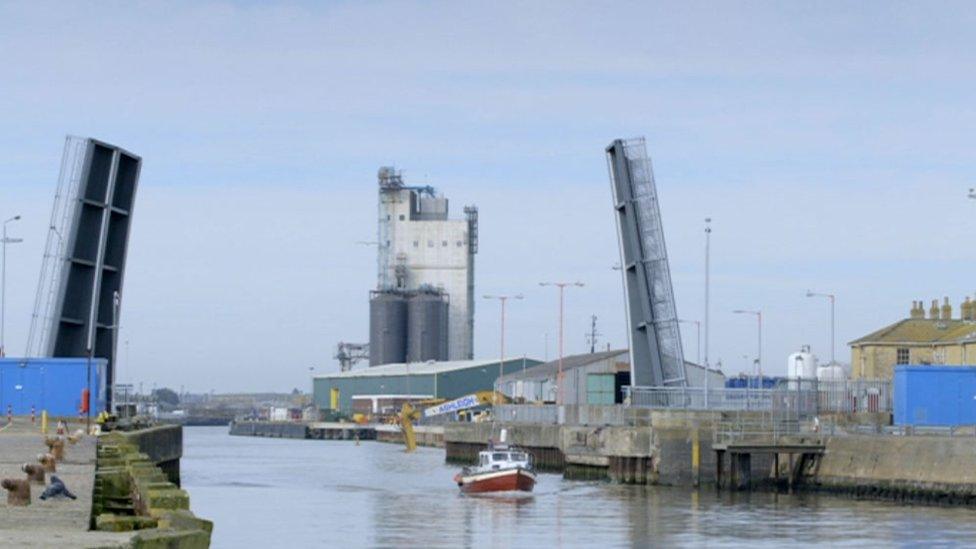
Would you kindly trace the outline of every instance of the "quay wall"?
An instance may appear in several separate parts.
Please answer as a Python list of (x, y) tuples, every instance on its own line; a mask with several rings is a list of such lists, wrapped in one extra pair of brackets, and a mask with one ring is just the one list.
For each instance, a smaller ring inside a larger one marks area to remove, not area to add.
[[(439, 426), (415, 426), (414, 429), (416, 444), (419, 446), (444, 448), (444, 438), (443, 429)], [(404, 436), (400, 427), (393, 425), (378, 425), (373, 428), (376, 441), (400, 444), (405, 444)]]
[(812, 489), (860, 496), (928, 503), (976, 505), (976, 437), (927, 436), (853, 435), (827, 438), (824, 454), (805, 480), (805, 484)]
[(279, 422), (233, 422), (230, 426), (230, 434), (237, 436), (250, 436), (261, 437), (302, 439), (308, 438), (308, 425), (301, 423)]
[(182, 457), (183, 441), (182, 425), (166, 424), (133, 431), (116, 431), (127, 443), (136, 446), (139, 452), (147, 455), (149, 459), (166, 474), (168, 480), (177, 486), (180, 486), (180, 461)]
[[(236, 436), (247, 436), (277, 438), (328, 440), (373, 440), (403, 444), (404, 440), (400, 427), (395, 425), (385, 425), (325, 422), (302, 423), (280, 422), (235, 422), (230, 425), (229, 434)], [(416, 443), (421, 446), (444, 447), (443, 429), (439, 426), (415, 426)]]
[[(444, 425), (444, 443), (447, 462), (473, 463), (490, 438), (498, 439), (502, 428), (506, 429), (508, 442), (523, 448), (533, 455), (537, 467), (542, 470), (561, 471), (569, 479), (607, 479), (624, 483), (693, 486), (715, 482), (715, 454), (711, 448), (715, 426), (727, 416), (720, 412), (664, 411), (618, 407), (593, 407), (577, 406), (567, 411), (566, 415), (585, 424), (517, 423), (453, 423)], [(751, 464), (755, 479), (769, 473), (772, 458), (757, 457)]]
[(170, 481), (164, 471), (154, 463), (154, 459), (139, 446), (140, 442), (160, 452), (172, 452), (165, 442), (172, 432), (149, 429), (130, 432), (115, 431), (98, 436), (91, 513), (91, 526), (94, 530), (117, 532), (135, 532), (127, 546), (136, 549), (170, 548), (175, 549), (204, 549), (210, 546), (213, 522), (195, 516), (190, 510), (189, 494)]

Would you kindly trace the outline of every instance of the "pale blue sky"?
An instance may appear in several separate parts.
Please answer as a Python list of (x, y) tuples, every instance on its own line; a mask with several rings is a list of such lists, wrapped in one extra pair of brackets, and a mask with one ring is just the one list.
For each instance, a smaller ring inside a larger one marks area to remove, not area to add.
[[(144, 156), (125, 290), (122, 340), (130, 340), (129, 365), (122, 350), (121, 380), (217, 391), (307, 388), (308, 366), (331, 372), (334, 342), (367, 338), (367, 292), (376, 283), (373, 250), (354, 244), (375, 236), (375, 169), (394, 163), (412, 180), (442, 188), (456, 210), (468, 202), (481, 207), (481, 244), (476, 277), (477, 293), (523, 292), (527, 299), (510, 307), (508, 349), (542, 359), (546, 331), (555, 355), (556, 294), (536, 285), (542, 279), (579, 279), (588, 285), (567, 295), (567, 352), (581, 352), (590, 314), (598, 314), (605, 342), (626, 345), (617, 252), (603, 148), (614, 138), (645, 135), (655, 164), (680, 316), (701, 319), (703, 307), (703, 217), (714, 218), (711, 357), (736, 374), (755, 353), (755, 326), (730, 310), (762, 307), (766, 315), (765, 370), (783, 374), (787, 354), (807, 342), (823, 357), (828, 356), (826, 303), (803, 297), (807, 288), (838, 293), (838, 357), (848, 360), (845, 342), (906, 315), (912, 300), (949, 296), (955, 306), (976, 287), (971, 277), (976, 203), (965, 198), (973, 179), (975, 8), (964, 2), (493, 3), (480, 6), (452, 2), (172, 3), (97, 2), (0, 4), (0, 216), (25, 215), (13, 231), (27, 242), (9, 249), (7, 333), (10, 354), (23, 351), (64, 134), (94, 135)], [(497, 304), (478, 301), (475, 354), (494, 358), (498, 339)], [(684, 336), (687, 357), (695, 359), (694, 330)]]

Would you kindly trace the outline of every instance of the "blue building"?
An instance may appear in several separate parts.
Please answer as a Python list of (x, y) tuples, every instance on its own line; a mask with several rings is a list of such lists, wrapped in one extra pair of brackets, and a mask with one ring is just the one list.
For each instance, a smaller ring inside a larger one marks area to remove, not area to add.
[(0, 358), (0, 414), (6, 415), (8, 409), (15, 415), (30, 415), (32, 407), (38, 415), (45, 410), (53, 417), (77, 417), (81, 408), (83, 390), (90, 389), (90, 405), (93, 415), (105, 408), (105, 381), (106, 359), (96, 358), (91, 360), (89, 373), (89, 361), (84, 358)]
[(976, 425), (976, 366), (966, 366), (897, 365), (894, 369), (894, 421), (895, 425), (942, 426)]

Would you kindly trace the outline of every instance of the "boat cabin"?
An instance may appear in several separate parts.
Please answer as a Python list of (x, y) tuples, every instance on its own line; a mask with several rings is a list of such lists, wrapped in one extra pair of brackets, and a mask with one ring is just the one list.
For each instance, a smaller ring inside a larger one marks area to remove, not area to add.
[(532, 456), (524, 451), (513, 448), (496, 448), (479, 452), (479, 459), (478, 468), (484, 470), (500, 470), (518, 467), (525, 469), (532, 469)]

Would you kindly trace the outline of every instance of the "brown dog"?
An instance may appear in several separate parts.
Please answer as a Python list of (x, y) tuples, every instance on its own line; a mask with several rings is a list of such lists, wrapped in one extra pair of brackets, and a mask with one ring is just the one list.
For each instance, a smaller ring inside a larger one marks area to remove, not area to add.
[(31, 500), (30, 491), (30, 484), (27, 480), (11, 479), (4, 479), (0, 482), (0, 486), (8, 491), (7, 504), (11, 506), (28, 506)]
[(37, 458), (38, 462), (42, 465), (45, 471), (49, 473), (52, 473), (56, 472), (56, 462), (53, 455), (48, 453), (41, 453), (43, 454), (38, 454)]
[(45, 483), (45, 470), (42, 465), (35, 465), (24, 463), (21, 470), (27, 474), (27, 480), (33, 483), (44, 485)]

